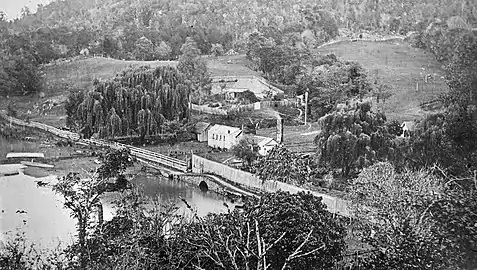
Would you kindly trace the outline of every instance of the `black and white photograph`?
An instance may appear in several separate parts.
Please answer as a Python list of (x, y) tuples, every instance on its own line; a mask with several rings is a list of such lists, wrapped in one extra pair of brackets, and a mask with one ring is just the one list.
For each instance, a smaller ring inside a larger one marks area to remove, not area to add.
[(477, 270), (477, 0), (0, 0), (0, 270), (441, 270)]

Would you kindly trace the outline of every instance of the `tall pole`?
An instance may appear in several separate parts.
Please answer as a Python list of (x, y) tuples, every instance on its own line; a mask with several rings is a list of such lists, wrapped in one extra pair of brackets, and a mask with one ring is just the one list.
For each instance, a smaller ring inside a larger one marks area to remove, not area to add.
[(304, 119), (305, 125), (306, 127), (307, 121), (307, 115), (308, 99), (308, 91), (304, 94), (305, 96), (305, 110), (304, 114), (305, 120)]

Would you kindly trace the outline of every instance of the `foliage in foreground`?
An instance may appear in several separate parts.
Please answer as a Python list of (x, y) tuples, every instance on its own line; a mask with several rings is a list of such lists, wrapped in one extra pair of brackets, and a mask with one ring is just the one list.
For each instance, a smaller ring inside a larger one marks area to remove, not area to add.
[[(264, 195), (261, 199), (251, 199), (245, 203), (244, 208), (223, 214), (210, 214), (203, 218), (194, 215), (192, 221), (176, 214), (177, 208), (173, 206), (164, 207), (155, 202), (147, 201), (138, 195), (137, 190), (129, 190), (121, 193), (121, 197), (117, 202), (117, 211), (115, 217), (102, 225), (91, 227), (84, 243), (76, 242), (64, 251), (66, 259), (63, 263), (69, 269), (254, 269), (262, 270), (271, 269), (329, 269), (341, 260), (346, 247), (344, 240), (345, 230), (342, 223), (326, 211), (326, 207), (320, 199), (308, 193), (291, 194), (282, 192)], [(28, 258), (20, 256), (19, 262), (25, 263), (25, 267), (19, 269), (34, 269), (28, 266)], [(87, 256), (76, 257), (82, 249)], [(66, 269), (58, 263), (58, 269)], [(6, 254), (9, 260), (15, 259)]]
[(116, 267), (123, 269), (260, 269), (325, 269), (331, 267), (341, 259), (346, 246), (344, 240), (345, 229), (326, 209), (320, 198), (304, 193), (292, 195), (281, 192), (265, 195), (259, 199), (252, 199), (244, 204), (244, 210), (237, 210), (224, 214), (213, 214), (187, 222), (169, 212), (159, 211), (148, 212), (133, 199), (133, 209), (129, 203), (121, 208), (113, 221), (106, 223), (102, 232), (90, 240), (95, 246), (89, 269), (101, 269), (101, 267)]
[(353, 209), (356, 216), (355, 233), (365, 242), (373, 247), (374, 251), (361, 260), (361, 267), (368, 269), (471, 269), (477, 265), (476, 256), (477, 222), (477, 200), (471, 195), (476, 193), (477, 185), (477, 179), (473, 178), (459, 179), (443, 177), (439, 169), (397, 173), (392, 165), (388, 163), (377, 163), (361, 172), (351, 185), (349, 197), (353, 205)]

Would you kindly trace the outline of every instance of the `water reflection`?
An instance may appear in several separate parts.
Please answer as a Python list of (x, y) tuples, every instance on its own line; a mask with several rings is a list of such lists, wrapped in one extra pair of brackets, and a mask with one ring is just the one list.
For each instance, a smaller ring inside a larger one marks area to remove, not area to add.
[[(57, 181), (55, 175), (41, 178), (34, 178), (22, 173), (18, 175), (0, 177), (0, 240), (5, 241), (5, 232), (18, 230), (24, 232), (27, 239), (40, 247), (56, 247), (60, 241), (64, 245), (71, 242), (75, 234), (75, 221), (69, 216), (70, 212), (63, 207), (63, 199), (48, 187), (38, 187), (36, 181), (48, 182), (53, 183)], [(224, 202), (232, 208), (234, 203), (226, 200), (223, 196), (210, 192), (204, 193), (197, 186), (159, 176), (149, 175), (137, 176), (133, 181), (140, 189), (143, 194), (152, 199), (156, 199), (162, 204), (176, 204), (179, 208), (180, 213), (187, 215), (192, 215), (181, 199), (185, 199), (192, 208), (196, 210), (199, 217), (211, 212), (224, 212), (228, 210)], [(39, 151), (33, 143), (17, 142), (11, 143), (0, 137), (0, 157), (3, 158), (9, 151)], [(108, 193), (102, 199), (104, 207), (104, 216), (105, 220), (111, 219), (114, 213), (114, 207), (113, 202), (120, 198), (118, 193)]]
[[(61, 197), (56, 194), (49, 187), (38, 187), (35, 181), (40, 180), (46, 182), (55, 181), (55, 177), (50, 176), (45, 178), (37, 179), (22, 174), (13, 176), (0, 177), (0, 232), (14, 232), (17, 230), (25, 233), (25, 237), (30, 241), (40, 246), (55, 246), (61, 242), (65, 244), (71, 242), (75, 232), (75, 221), (71, 219), (67, 210), (63, 208)], [(3, 234), (4, 241), (6, 236)]]

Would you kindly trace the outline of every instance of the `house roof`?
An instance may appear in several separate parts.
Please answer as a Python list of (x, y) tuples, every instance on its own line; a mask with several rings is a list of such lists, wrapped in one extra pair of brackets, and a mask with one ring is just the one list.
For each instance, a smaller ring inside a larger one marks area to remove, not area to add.
[(262, 147), (270, 143), (275, 144), (279, 144), (272, 138), (260, 136), (254, 135), (250, 137), (252, 138), (251, 139), (261, 147)]
[(239, 128), (222, 125), (214, 125), (210, 128), (209, 132), (215, 134), (219, 134), (223, 135), (232, 134), (235, 136), (238, 136), (243, 131)]
[(223, 90), (226, 92), (241, 93), (248, 91), (250, 90), (247, 88), (230, 88), (228, 89)]
[(226, 82), (228, 83), (227, 88), (230, 89), (248, 89), (258, 97), (261, 98), (265, 97), (266, 94), (269, 90), (276, 94), (284, 93), (282, 90), (268, 83), (264, 78), (257, 76), (213, 76), (212, 79), (212, 83), (219, 83)]
[(198, 134), (202, 133), (208, 129), (211, 125), (210, 123), (204, 122), (200, 122), (196, 123), (194, 127), (194, 131)]

